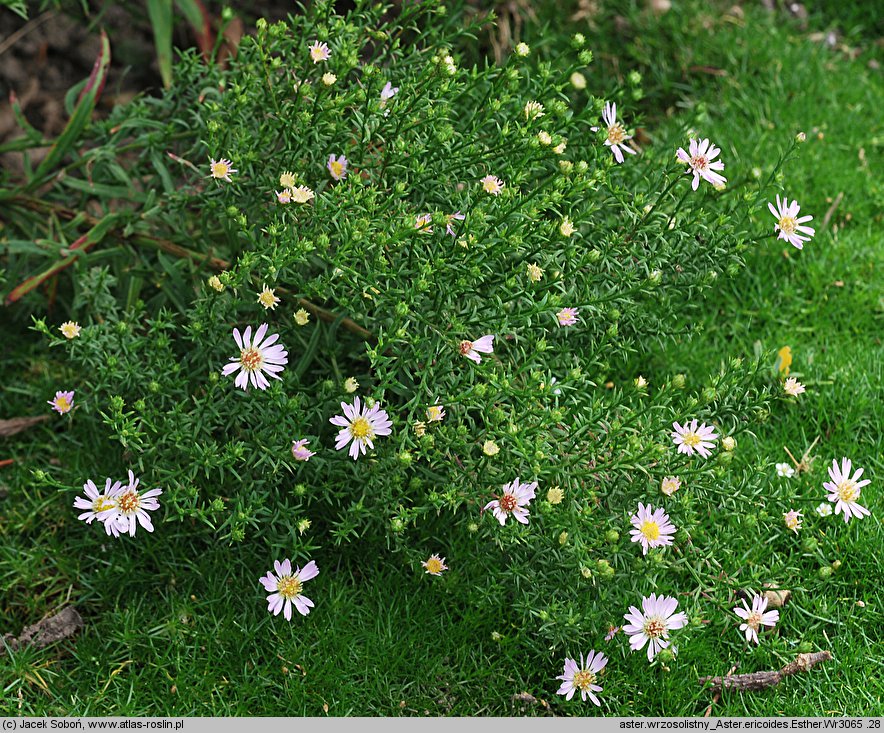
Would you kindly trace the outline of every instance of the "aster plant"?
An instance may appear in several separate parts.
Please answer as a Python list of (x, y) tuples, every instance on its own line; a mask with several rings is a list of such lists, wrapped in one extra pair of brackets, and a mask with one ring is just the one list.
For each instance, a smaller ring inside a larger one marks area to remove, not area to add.
[[(743, 458), (733, 442), (768, 418), (772, 396), (785, 389), (755, 360), (713, 365), (703, 383), (691, 383), (652, 360), (653, 348), (686, 337), (719, 282), (740, 272), (760, 233), (773, 239), (770, 216), (754, 231), (745, 196), (722, 197), (724, 150), (714, 129), (636, 149), (617, 112), (634, 128), (637, 112), (615, 107), (611, 89), (578, 88), (568, 81), (592, 61), (584, 39), (540, 61), (529, 50), (465, 70), (456, 50), (482, 29), (479, 22), (443, 24), (443, 5), (406, 3), (395, 13), (360, 2), (346, 18), (322, 0), (283, 23), (260, 22), (225, 68), (184, 53), (173, 92), (116, 108), (75, 151), (64, 190), (45, 180), (44, 206), (106, 211), (94, 245), (115, 239), (140, 266), (165, 275), (155, 283), (134, 280), (129, 261), (89, 269), (72, 313), (34, 325), (69, 361), (77, 398), (76, 420), (61, 420), (84, 441), (114, 447), (95, 462), (138, 467), (151, 489), (144, 493), (135, 477), (101, 492), (91, 483), (75, 505), (84, 521), (114, 517), (104, 531), (154, 541), (180, 522), (193, 542), (245, 543), (256, 565), (240, 587), (253, 586), (260, 611), (259, 573), (282, 556), (260, 580), (274, 624), (312, 612), (302, 583), (341, 565), (345, 543), (444, 579), (420, 587), (439, 590), (456, 577), (465, 603), (507, 609), (513, 624), (533, 629), (526, 646), (551, 666), (564, 663), (560, 695), (602, 703), (600, 680), (618, 663), (595, 651), (601, 643), (644, 651), (651, 662), (699, 632), (698, 584), (725, 592), (717, 554), (728, 538), (703, 530), (714, 507), (735, 498), (759, 509), (751, 521), (782, 542), (784, 511), (759, 499), (774, 473)], [(824, 487), (843, 519), (863, 517), (859, 479), (847, 461)], [(85, 176), (119, 195), (120, 171), (115, 150), (126, 144), (127, 211), (96, 200)], [(66, 241), (77, 241), (89, 220), (63, 218)], [(13, 275), (36, 265), (29, 253), (9, 257)], [(390, 41), (423, 26), (430, 29), (410, 45)], [(733, 623), (729, 600), (721, 598), (720, 631)], [(603, 638), (629, 608), (623, 633)], [(21, 287), (8, 297), (41, 297)], [(322, 610), (322, 580), (311, 595)], [(587, 134), (602, 118), (605, 134)], [(68, 476), (72, 493), (85, 479)]]

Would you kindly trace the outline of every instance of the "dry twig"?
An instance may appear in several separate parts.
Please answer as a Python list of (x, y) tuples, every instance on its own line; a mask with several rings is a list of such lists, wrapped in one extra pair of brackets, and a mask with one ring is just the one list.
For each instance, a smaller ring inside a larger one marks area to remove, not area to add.
[(773, 671), (766, 671), (744, 674), (713, 677), (703, 677), (699, 679), (700, 684), (710, 683), (713, 690), (720, 691), (724, 689), (743, 691), (757, 691), (778, 685), (783, 678), (802, 672), (810, 671), (815, 665), (832, 659), (832, 654), (828, 651), (806, 654), (799, 654), (795, 660), (779, 670)]

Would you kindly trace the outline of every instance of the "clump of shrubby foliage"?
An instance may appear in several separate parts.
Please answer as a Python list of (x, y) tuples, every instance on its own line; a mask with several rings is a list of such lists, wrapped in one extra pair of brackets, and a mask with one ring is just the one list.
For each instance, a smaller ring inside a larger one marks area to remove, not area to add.
[[(617, 165), (599, 127), (603, 103), (613, 100), (628, 132), (636, 125), (618, 89), (584, 89), (573, 80), (592, 60), (584, 37), (551, 54), (513, 54), (500, 65), (463, 63), (477, 28), (465, 27), (440, 4), (407, 5), (396, 12), (362, 3), (346, 17), (333, 15), (331, 2), (316, 2), (308, 13), (257, 27), (225, 69), (187, 54), (177, 63), (174, 87), (162, 99), (137, 99), (91, 129), (94, 140), (68, 174), (80, 183), (65, 190), (66, 206), (115, 213), (111, 234), (125, 255), (79, 266), (80, 280), (67, 304), (84, 329), (77, 340), (50, 337), (67, 351), (80, 404), (73, 427), (95, 446), (95, 475), (116, 475), (131, 466), (165, 494), (153, 542), (162, 542), (164, 524), (182, 521), (207, 538), (252, 544), (258, 569), (282, 553), (300, 561), (333, 556), (344, 545), (385, 546), (416, 568), (432, 551), (448, 556), (449, 582), (476, 603), (509, 601), (516, 622), (534, 625), (541, 648), (581, 633), (594, 640), (646, 591), (695, 590), (725, 538), (704, 532), (704, 517), (758, 484), (756, 471), (719, 447), (708, 460), (677, 454), (669, 435), (673, 421), (700, 419), (739, 443), (748, 425), (764, 415), (765, 395), (753, 366), (727, 363), (700, 386), (645, 361), (651, 350), (687, 333), (719, 282), (740, 270), (748, 240), (742, 199), (704, 184), (697, 192), (673, 155), (685, 139), (657, 142)], [(267, 390), (240, 390), (220, 370), (237, 351), (231, 330), (267, 323), (288, 350), (288, 365)], [(393, 421), (392, 433), (357, 461), (334, 449), (333, 417), (356, 396), (382, 405)], [(678, 530), (674, 546), (645, 555), (629, 539), (629, 518), (639, 502), (664, 505)], [(511, 520), (502, 527), (483, 507), (516, 477), (539, 484), (527, 527)], [(287, 172), (316, 195), (308, 203), (279, 203), (280, 176)], [(460, 342), (495, 334), (494, 350), (478, 364), (460, 354)], [(663, 477), (678, 474), (689, 488), (667, 498), (659, 492)], [(301, 463), (290, 454), (292, 440), (307, 438), (316, 455)], [(347, 177), (336, 181), (326, 167), (330, 155), (347, 157)], [(231, 161), (230, 182), (209, 177), (211, 159)], [(329, 45), (329, 60), (314, 64), (308, 48), (316, 40)], [(578, 323), (560, 327), (556, 314), (563, 308), (577, 308)], [(505, 184), (497, 196), (486, 192), (479, 181), (490, 174)], [(257, 299), (266, 285), (281, 302), (268, 310)], [(445, 419), (428, 421), (427, 408), (442, 405)], [(67, 476), (71, 488), (87, 477)], [(382, 99), (388, 83), (399, 92)]]

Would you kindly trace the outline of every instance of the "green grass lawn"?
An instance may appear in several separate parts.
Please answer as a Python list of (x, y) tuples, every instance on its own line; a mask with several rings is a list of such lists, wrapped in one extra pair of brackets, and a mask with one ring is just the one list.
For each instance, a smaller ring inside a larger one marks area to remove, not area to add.
[[(694, 64), (713, 62), (726, 73), (682, 85), (678, 108), (649, 110), (648, 134), (696, 127), (722, 147), (731, 184), (771, 170), (786, 139), (803, 130), (808, 139), (784, 171), (784, 190), (814, 216), (818, 235), (802, 252), (769, 238), (758, 243), (745, 273), (722, 285), (690, 339), (647, 355), (636, 367), (650, 379), (681, 371), (697, 386), (725, 359), (791, 346), (794, 372), (808, 387), (796, 404), (776, 402), (771, 419), (737, 445), (740, 461), (787, 462), (786, 446), (798, 458), (816, 439), (812, 471), (787, 483), (770, 475), (807, 516), (822, 499), (823, 465), (845, 454), (874, 481), (862, 494), (873, 516), (861, 522), (812, 522), (798, 539), (785, 534), (770, 546), (816, 538), (819, 548), (800, 551), (790, 564), (794, 599), (784, 610), (777, 647), (746, 650), (735, 629), (694, 633), (669, 670), (648, 667), (644, 654), (630, 655), (622, 636), (612, 648), (601, 713), (702, 715), (713, 696), (697, 684), (698, 676), (724, 673), (737, 662), (741, 673), (779, 667), (804, 647), (831, 650), (834, 660), (765, 692), (726, 695), (712, 708), (715, 715), (884, 715), (884, 595), (881, 591), (884, 544), (881, 501), (884, 356), (881, 346), (884, 300), (881, 155), (884, 90), (879, 71), (801, 36), (778, 19), (747, 10), (745, 23), (722, 23)], [(31, 472), (55, 459), (75, 466), (89, 449), (44, 425), (0, 444), (18, 463), (0, 472), (0, 632), (13, 632), (71, 601), (81, 610), (87, 626), (75, 641), (0, 658), (3, 714), (160, 715), (427, 715), (596, 714), (596, 707), (555, 697), (561, 656), (539, 659), (525, 650), (533, 629), (514, 627), (506, 607), (476, 612), (459, 595), (455, 575), (434, 584), (379, 548), (350, 548), (313, 583), (322, 602), (309, 617), (287, 625), (265, 613), (257, 581), (243, 588), (244, 569), (253, 565), (248, 546), (210, 545), (190, 537), (187, 526), (167, 524), (134, 546), (102, 541), (101, 532), (85, 533), (68, 508), (70, 495), (35, 486)], [(42, 348), (23, 344), (3, 366), (9, 414), (32, 414), (33, 385), (61, 366)], [(728, 532), (729, 520), (713, 513), (708, 531)], [(514, 703), (512, 697), (525, 691), (551, 705)], [(766, 207), (756, 212), (759, 232), (774, 226)], [(819, 567), (841, 561), (830, 578), (820, 581)], [(840, 194), (844, 194), (823, 232), (823, 216)], [(766, 544), (760, 532), (737, 541)]]

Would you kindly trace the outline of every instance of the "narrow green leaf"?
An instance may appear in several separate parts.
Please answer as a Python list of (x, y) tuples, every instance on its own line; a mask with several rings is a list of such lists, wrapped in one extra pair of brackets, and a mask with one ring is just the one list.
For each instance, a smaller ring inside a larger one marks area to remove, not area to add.
[(170, 88), (172, 80), (172, 64), (173, 52), (172, 41), (173, 19), (173, 9), (172, 0), (147, 0), (148, 13), (152, 27), (159, 68), (165, 89)]
[(44, 178), (64, 157), (72, 149), (90, 120), (98, 98), (103, 90), (110, 64), (111, 56), (109, 39), (103, 30), (101, 36), (101, 50), (85, 87), (65, 128), (56, 140), (49, 152), (38, 167), (25, 190), (33, 190), (43, 183)]

